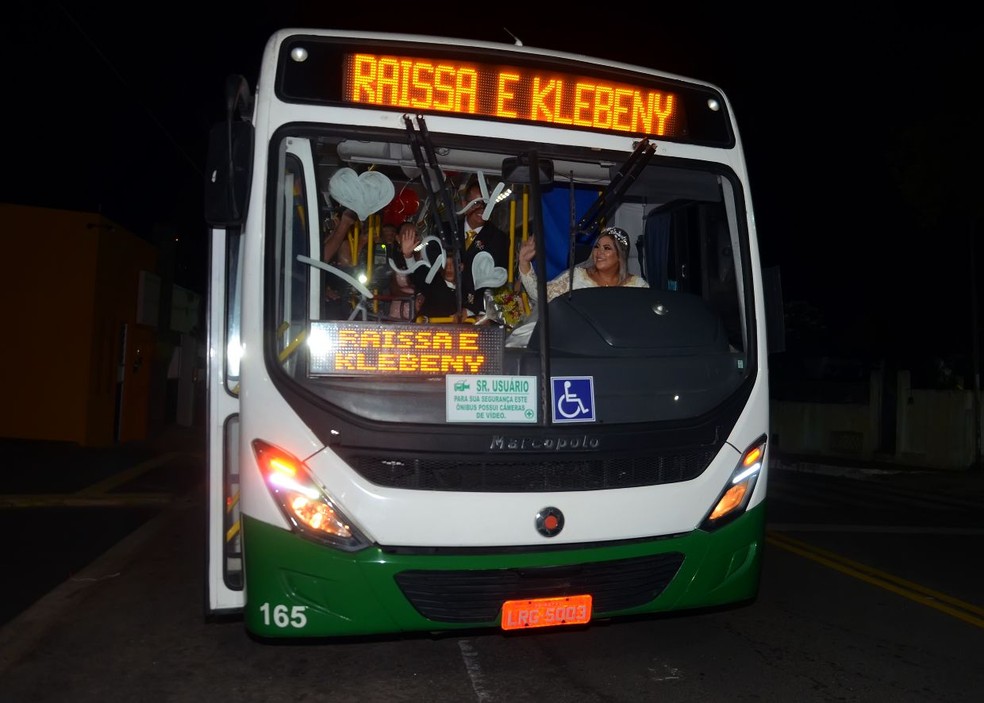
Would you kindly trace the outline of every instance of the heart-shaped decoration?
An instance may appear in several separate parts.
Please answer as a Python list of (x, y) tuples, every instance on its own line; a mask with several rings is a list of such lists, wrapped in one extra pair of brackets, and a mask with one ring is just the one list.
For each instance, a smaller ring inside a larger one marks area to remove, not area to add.
[(505, 268), (495, 266), (493, 256), (489, 252), (483, 251), (475, 255), (472, 265), (472, 276), (475, 288), (477, 289), (489, 287), (492, 288), (497, 288), (506, 283), (508, 273)]
[(364, 220), (371, 214), (385, 207), (394, 197), (395, 189), (391, 180), (381, 172), (369, 170), (357, 175), (353, 169), (345, 167), (338, 170), (331, 177), (329, 183), (329, 194), (339, 203), (356, 212), (360, 220)]

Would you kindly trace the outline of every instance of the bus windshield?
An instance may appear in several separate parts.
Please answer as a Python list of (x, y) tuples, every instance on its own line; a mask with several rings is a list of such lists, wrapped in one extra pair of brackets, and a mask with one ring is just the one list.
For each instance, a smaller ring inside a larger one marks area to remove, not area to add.
[[(754, 376), (755, 353), (748, 238), (739, 181), (725, 165), (660, 157), (644, 138), (631, 153), (431, 131), (421, 115), (407, 117), (404, 131), (325, 124), (286, 126), (272, 139), (266, 238), (265, 349), (273, 382), (309, 398), (314, 405), (370, 421), (433, 424), (670, 422), (703, 416), (720, 407)], [(501, 236), (500, 244), (468, 242), (473, 220)], [(405, 256), (399, 230), (409, 223), (413, 252)], [(611, 269), (594, 260), (606, 252), (621, 265)], [(525, 262), (522, 251), (530, 239), (536, 255)]]

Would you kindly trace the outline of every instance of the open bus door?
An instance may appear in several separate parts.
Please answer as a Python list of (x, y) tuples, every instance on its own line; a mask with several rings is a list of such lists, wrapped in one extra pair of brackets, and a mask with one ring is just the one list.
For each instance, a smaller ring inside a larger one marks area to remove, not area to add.
[(237, 352), (241, 347), (239, 335), (242, 258), (241, 234), (226, 229), (216, 228), (211, 230), (210, 280), (208, 326), (208, 455), (207, 613), (217, 613), (240, 609), (244, 602), (238, 497), (239, 489), (239, 360)]
[(241, 300), (243, 262), (242, 225), (245, 218), (251, 173), (253, 129), (247, 118), (253, 104), (245, 80), (236, 75), (227, 82), (227, 120), (216, 125), (211, 132), (205, 183), (205, 218), (209, 226), (210, 246), (208, 310), (207, 422), (208, 446), (208, 510), (206, 563), (207, 575), (206, 615), (241, 611), (244, 601), (239, 506), (239, 383)]

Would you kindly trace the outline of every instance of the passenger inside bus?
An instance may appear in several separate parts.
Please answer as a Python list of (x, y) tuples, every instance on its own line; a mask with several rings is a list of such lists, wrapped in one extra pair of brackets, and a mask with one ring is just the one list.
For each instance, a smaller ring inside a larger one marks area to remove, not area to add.
[[(392, 273), (386, 254), (387, 243), (385, 226), (380, 227), (378, 219), (371, 216), (364, 222), (359, 223), (355, 230), (348, 233), (348, 246), (342, 245), (336, 255), (338, 266), (352, 274), (369, 273), (366, 285), (372, 289), (385, 292), (389, 290)], [(391, 231), (390, 242), (395, 241), (395, 231)], [(372, 254), (369, 253), (369, 241), (372, 241)]]
[[(457, 318), (457, 297), (454, 280), (454, 259), (445, 253), (439, 241), (435, 238), (428, 238), (426, 243), (422, 242), (415, 224), (410, 221), (400, 226), (399, 243), (402, 270), (407, 271), (416, 297), (416, 319), (449, 318)], [(401, 275), (398, 268), (397, 275)]]
[[(393, 272), (388, 295), (382, 297), (389, 302), (389, 317), (395, 320), (413, 320), (418, 306), (415, 287), (410, 277), (407, 259), (413, 260), (413, 247), (419, 243), (415, 225), (409, 222), (405, 222), (398, 227), (390, 223), (386, 223), (382, 226), (384, 239), (389, 237), (389, 230), (393, 231), (392, 240), (386, 246), (387, 264)], [(409, 255), (404, 254), (405, 247), (404, 238), (400, 232), (405, 229), (412, 242)]]
[[(509, 259), (509, 235), (493, 223), (485, 219), (484, 215), (488, 202), (477, 176), (472, 176), (462, 191), (462, 208), (457, 213), (464, 215), (465, 249), (461, 254), (462, 268), (462, 305), (470, 315), (480, 315), (485, 312), (485, 289), (496, 288), (504, 283)], [(489, 256), (482, 256), (486, 252)]]
[[(338, 254), (343, 249), (348, 249), (348, 235), (353, 226), (358, 220), (357, 213), (345, 207), (339, 214), (333, 213), (325, 221), (326, 231), (322, 248), (322, 261), (337, 266), (339, 262)], [(325, 286), (324, 296), (325, 300), (322, 313), (323, 319), (346, 319), (352, 311), (352, 306), (342, 281), (332, 276), (328, 276)]]
[[(371, 291), (378, 293), (382, 299), (387, 300), (400, 293), (393, 293), (394, 275), (386, 252), (395, 249), (395, 225), (381, 225), (378, 215), (371, 215), (364, 221), (358, 221), (358, 215), (346, 207), (338, 216), (331, 216), (326, 223), (329, 229), (322, 248), (322, 260), (362, 283)], [(341, 319), (350, 317), (358, 294), (350, 284), (332, 275), (328, 280), (325, 291), (326, 304), (324, 313), (327, 319)], [(369, 247), (372, 241), (372, 253), (370, 258)]]
[(332, 214), (325, 223), (327, 230), (323, 245), (322, 260), (327, 263), (338, 263), (338, 255), (342, 247), (343, 243), (347, 243), (347, 236), (352, 227), (358, 220), (357, 214), (351, 209), (345, 208), (338, 214)]
[[(649, 288), (646, 280), (630, 272), (628, 266), (629, 238), (626, 232), (618, 227), (607, 227), (601, 231), (595, 239), (588, 258), (551, 279), (546, 285), (548, 302), (572, 289), (611, 287)], [(524, 323), (515, 328), (506, 341), (506, 347), (522, 347), (528, 344), (536, 323), (537, 278), (531, 262), (536, 254), (534, 238), (529, 236), (521, 245), (519, 255), (519, 269), (521, 281), (534, 310)]]
[[(648, 287), (648, 283), (642, 278), (631, 273), (628, 266), (628, 258), (630, 247), (628, 234), (620, 227), (607, 227), (601, 231), (594, 241), (589, 257), (569, 270), (562, 272), (546, 284), (548, 301), (571, 289), (620, 286), (631, 287)], [(532, 303), (537, 300), (537, 277), (531, 263), (536, 254), (535, 238), (529, 237), (521, 245), (519, 255), (519, 269), (522, 283)]]

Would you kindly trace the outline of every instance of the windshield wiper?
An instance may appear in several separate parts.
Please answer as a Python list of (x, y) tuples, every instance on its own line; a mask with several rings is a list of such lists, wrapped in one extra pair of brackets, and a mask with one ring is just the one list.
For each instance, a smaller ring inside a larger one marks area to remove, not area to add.
[(593, 233), (599, 222), (605, 220), (618, 205), (622, 197), (651, 159), (655, 152), (655, 148), (646, 137), (638, 143), (634, 151), (611, 180), (605, 190), (601, 193), (578, 223), (574, 229), (574, 233), (581, 234)]
[[(410, 146), (424, 186), (427, 191), (427, 202), (433, 217), (438, 236), (445, 248), (445, 256), (450, 249), (454, 258), (455, 286), (457, 313), (461, 314), (462, 304), (460, 273), (461, 253), (464, 248), (463, 236), (458, 227), (450, 194), (427, 129), (423, 115), (416, 115), (417, 126), (416, 130), (410, 116), (405, 114), (404, 118)], [(444, 221), (437, 200), (437, 192), (441, 197), (449, 221)], [(440, 178), (440, 182), (436, 188), (431, 180), (432, 173), (435, 178)], [(449, 231), (444, 228), (447, 224)]]

